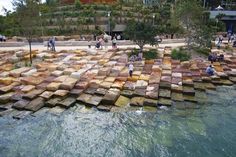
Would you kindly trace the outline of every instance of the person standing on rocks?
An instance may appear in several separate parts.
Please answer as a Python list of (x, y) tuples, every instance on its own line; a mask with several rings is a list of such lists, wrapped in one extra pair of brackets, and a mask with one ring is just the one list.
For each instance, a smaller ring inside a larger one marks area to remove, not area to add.
[(92, 43), (92, 42), (90, 38), (88, 41), (88, 47), (90, 50)]
[(130, 63), (129, 68), (129, 74), (131, 78), (132, 76), (134, 67), (132, 63)]
[(113, 38), (112, 43), (112, 47), (113, 49), (117, 48), (116, 43), (116, 38)]
[(56, 52), (54, 51), (56, 51), (55, 48), (55, 37), (52, 37), (51, 45), (52, 47), (52, 51)]

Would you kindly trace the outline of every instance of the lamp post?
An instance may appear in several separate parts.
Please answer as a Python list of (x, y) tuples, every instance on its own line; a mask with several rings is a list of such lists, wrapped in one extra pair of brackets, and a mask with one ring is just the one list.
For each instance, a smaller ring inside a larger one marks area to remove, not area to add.
[(41, 25), (41, 34), (43, 37), (43, 29), (42, 24), (42, 20), (41, 16), (42, 16), (41, 12), (39, 12), (40, 21)]
[(108, 25), (109, 29), (108, 27), (110, 37), (111, 35), (110, 22), (111, 11), (108, 11)]
[(152, 17), (153, 19), (153, 27), (154, 25), (155, 15), (154, 13)]
[(218, 22), (219, 22), (218, 18), (216, 18), (216, 29), (218, 32)]

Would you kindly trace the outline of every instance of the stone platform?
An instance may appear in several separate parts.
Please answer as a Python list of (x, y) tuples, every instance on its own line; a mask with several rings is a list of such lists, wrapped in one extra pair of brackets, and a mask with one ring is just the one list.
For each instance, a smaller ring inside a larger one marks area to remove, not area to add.
[(30, 67), (16, 67), (17, 62), (23, 62), (29, 59), (29, 53), (25, 51), (4, 51), (0, 52), (1, 59), (0, 64), (0, 116), (11, 114), (16, 118), (20, 118), (46, 107), (62, 111), (71, 107), (77, 103), (96, 108), (101, 111), (115, 111), (127, 107), (151, 107), (158, 108), (161, 106), (171, 106), (177, 102), (187, 102), (196, 103), (202, 100), (206, 90), (215, 90), (216, 86), (221, 85), (232, 85), (236, 83), (236, 53), (234, 52), (225, 54), (225, 62), (215, 62), (213, 65), (217, 72), (215, 76), (207, 76), (205, 69), (210, 63), (205, 60), (199, 59), (183, 62), (176, 60), (172, 60), (170, 56), (171, 52), (171, 48), (159, 48), (158, 53), (160, 54), (159, 59), (137, 61), (133, 63), (134, 67), (133, 77), (129, 77), (128, 68), (128, 54), (131, 50), (125, 49), (121, 50), (97, 50), (83, 51), (85, 50), (61, 51), (56, 53), (47, 51), (38, 52), (33, 50), (33, 56), (36, 61), (34, 65)]

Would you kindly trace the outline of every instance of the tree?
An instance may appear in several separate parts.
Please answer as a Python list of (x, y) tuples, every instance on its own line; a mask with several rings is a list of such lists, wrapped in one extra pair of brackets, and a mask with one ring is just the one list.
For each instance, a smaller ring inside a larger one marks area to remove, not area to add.
[(177, 16), (176, 17), (180, 23), (179, 25), (182, 26), (185, 32), (186, 43), (187, 43), (189, 49), (191, 46), (206, 47), (210, 47), (211, 43), (212, 37), (216, 30), (215, 25), (209, 17), (209, 13), (205, 12), (204, 8), (202, 7), (200, 2), (197, 0), (181, 0), (183, 1), (178, 1), (177, 4), (175, 12)]
[(13, 4), (15, 7), (16, 11), (17, 21), (19, 24), (20, 33), (26, 38), (29, 44), (30, 54), (30, 61), (32, 65), (32, 54), (31, 45), (33, 37), (37, 36), (40, 31), (38, 31), (39, 29), (40, 24), (39, 9), (39, 0), (14, 0), (13, 3)]
[(144, 45), (149, 44), (154, 45), (155, 43), (156, 30), (152, 25), (152, 24), (141, 22), (130, 21), (127, 25), (127, 26), (124, 32), (125, 36), (126, 37), (135, 42), (140, 48), (141, 52), (142, 52)]
[(81, 9), (81, 4), (80, 0), (75, 0), (75, 7), (77, 10)]

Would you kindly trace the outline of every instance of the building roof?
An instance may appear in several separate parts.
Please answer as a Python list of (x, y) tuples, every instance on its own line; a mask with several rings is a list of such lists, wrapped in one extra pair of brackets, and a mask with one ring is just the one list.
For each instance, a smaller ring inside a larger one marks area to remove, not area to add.
[(228, 11), (222, 10), (224, 11), (220, 10), (213, 10), (215, 11), (210, 11), (210, 18), (214, 18), (218, 15), (220, 14), (224, 14), (225, 16), (236, 17), (236, 11)]

